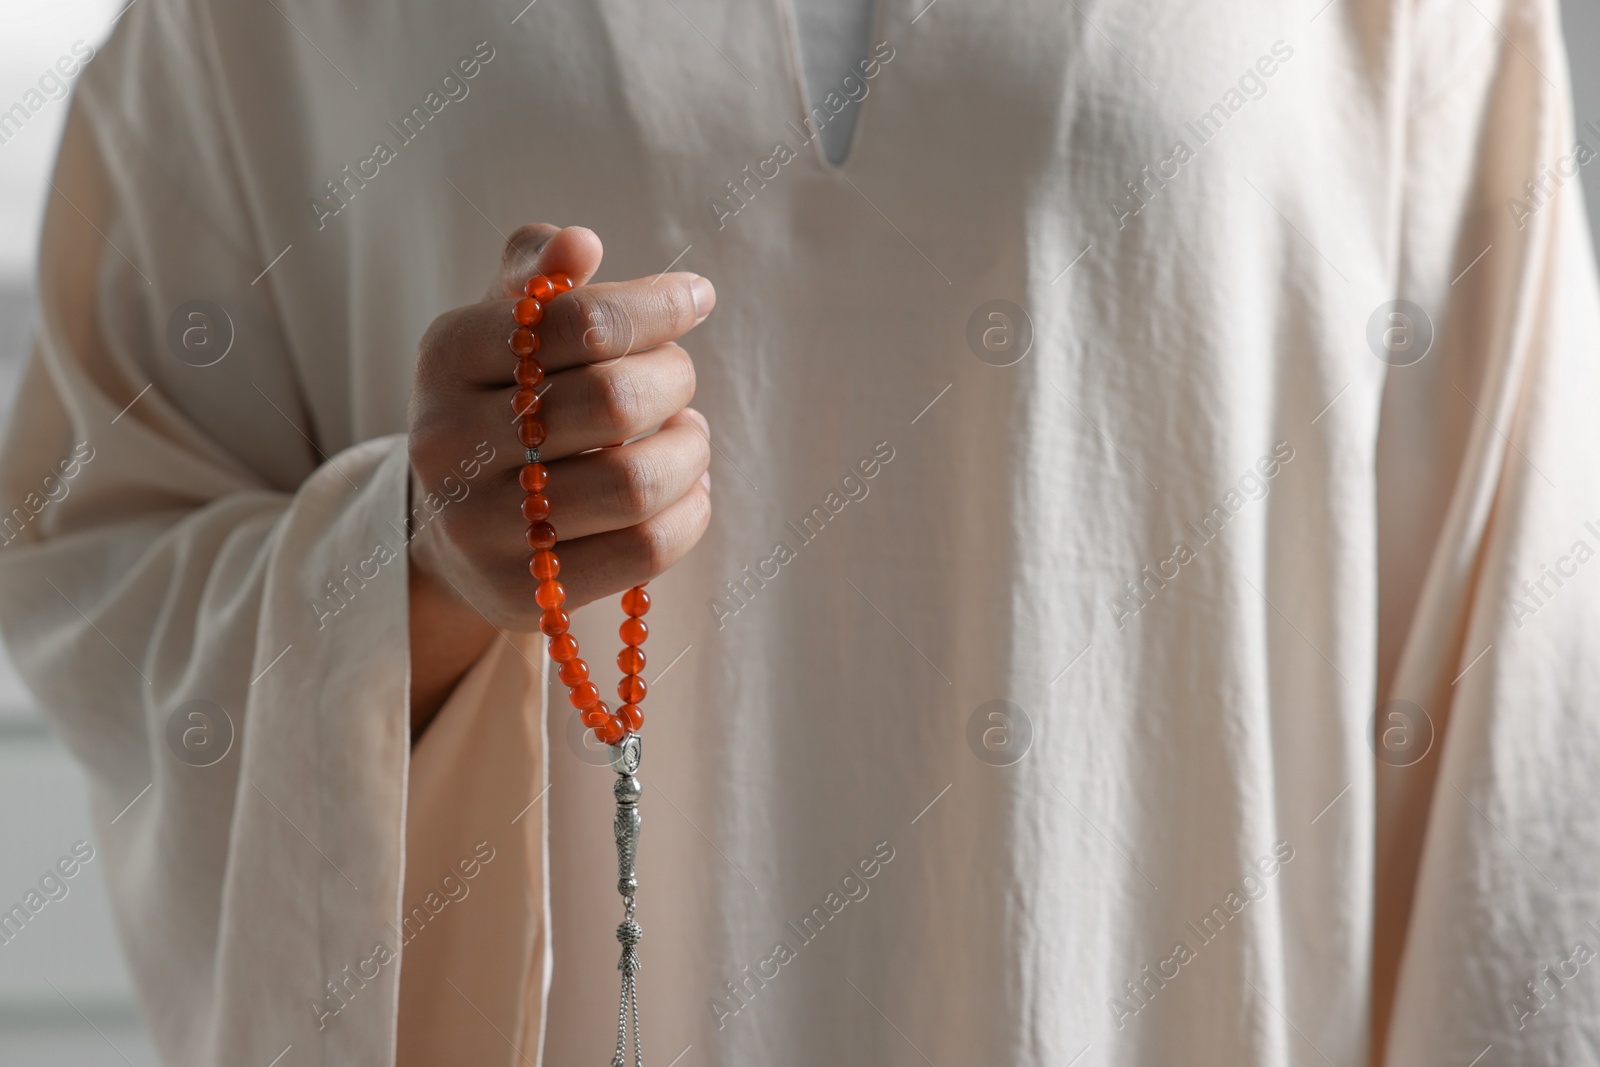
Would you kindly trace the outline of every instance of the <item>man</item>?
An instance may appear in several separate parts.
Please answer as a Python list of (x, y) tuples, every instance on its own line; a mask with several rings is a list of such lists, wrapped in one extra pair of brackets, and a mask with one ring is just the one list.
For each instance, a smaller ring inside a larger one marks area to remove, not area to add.
[[(507, 293), (534, 268), (596, 279), (552, 303), (550, 429), (564, 580), (590, 601), (654, 573), (640, 901), (644, 1032), (657, 1062), (1259, 1064), (1580, 1060), (1593, 1041), (1592, 1003), (1543, 980), (1589, 941), (1596, 828), (1588, 796), (1597, 611), (1574, 561), (1594, 515), (1596, 285), (1576, 183), (1537, 184), (1574, 141), (1554, 5), (1351, 0), (1331, 6), (884, 4), (863, 61), (830, 102), (803, 92), (787, 5), (675, 4), (311, 6), (144, 0), (84, 76), (65, 139), (41, 257), (42, 333), (4, 456), (6, 499), (21, 500), (82, 441), (95, 456), (0, 558), (5, 630), (23, 671), (94, 778), (109, 880), (153, 1034), (170, 1063), (582, 1062), (610, 1048), (616, 984), (609, 769), (595, 769), (562, 702), (546, 703), (514, 498)], [(182, 716), (198, 700), (225, 714), (237, 738), (217, 763), (184, 759)], [(849, 155), (831, 164), (818, 140), (845, 107), (860, 108)], [(608, 603), (577, 615), (586, 650), (611, 645)], [(227, 332), (232, 348), (195, 350), (193, 328)]]

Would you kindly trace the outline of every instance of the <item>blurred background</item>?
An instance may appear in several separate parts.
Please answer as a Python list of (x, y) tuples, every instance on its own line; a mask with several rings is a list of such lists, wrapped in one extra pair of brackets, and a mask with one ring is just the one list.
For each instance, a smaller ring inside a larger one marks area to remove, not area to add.
[[(158, 1061), (141, 1026), (109, 914), (100, 863), (92, 861), (70, 883), (70, 895), (49, 905), (9, 943), (0, 943), (0, 1066), (156, 1067)], [(0, 649), (0, 813), (0, 913), (19, 903), (45, 872), (80, 841), (95, 842), (87, 812), (83, 776), (31, 706), (28, 696)], [(51, 98), (21, 126), (0, 125), (0, 422), (7, 418), (31, 335), (34, 252), (52, 164), (68, 100)], [(127, 0), (4, 0), (0, 5), (0, 111), (19, 101), (79, 41), (99, 47)], [(1577, 104), (1577, 122), (1600, 121), (1600, 2), (1568, 0), (1565, 16)], [(1600, 163), (1582, 170), (1588, 202), (1600, 205)], [(1580, 138), (1600, 151), (1600, 137), (1581, 131)]]
[[(0, 1067), (160, 1067), (140, 1020), (113, 929), (97, 845), (97, 856), (71, 881), (67, 897), (50, 903), (8, 943), (0, 943)], [(37, 714), (8, 660), (0, 649), (0, 813), (0, 913), (16, 905), (78, 841), (96, 842), (87, 811), (85, 778)], [(30, 344), (35, 250), (50, 174), (69, 99), (49, 99), (19, 127), (0, 121), (0, 423), (9, 417), (18, 379)], [(0, 0), (0, 113), (19, 102), (78, 40), (98, 48), (129, 0)]]

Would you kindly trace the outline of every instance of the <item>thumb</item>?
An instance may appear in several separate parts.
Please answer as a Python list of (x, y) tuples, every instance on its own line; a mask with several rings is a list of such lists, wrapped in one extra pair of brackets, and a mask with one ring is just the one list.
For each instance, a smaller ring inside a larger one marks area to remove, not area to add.
[(522, 295), (525, 283), (532, 274), (566, 274), (576, 286), (586, 283), (598, 269), (603, 255), (603, 248), (598, 235), (583, 226), (562, 228), (546, 223), (524, 225), (512, 234), (504, 248), (498, 278), (488, 293), (489, 299), (504, 299)]

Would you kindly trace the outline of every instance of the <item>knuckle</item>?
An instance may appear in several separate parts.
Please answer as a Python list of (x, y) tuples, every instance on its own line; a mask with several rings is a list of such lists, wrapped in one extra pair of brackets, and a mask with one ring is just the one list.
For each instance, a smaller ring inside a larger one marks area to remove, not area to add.
[(635, 426), (640, 416), (643, 401), (637, 383), (632, 375), (619, 369), (596, 371), (590, 377), (590, 417), (593, 422), (614, 433), (625, 434)]
[(661, 574), (677, 563), (698, 540), (709, 522), (711, 505), (708, 494), (691, 492), (678, 504), (661, 515), (641, 523), (632, 528), (636, 549), (642, 569), (652, 578)]
[(506, 251), (508, 255), (536, 244), (542, 244), (545, 232), (549, 228), (548, 224), (540, 223), (526, 223), (517, 227), (510, 235), (506, 247)]
[(469, 305), (448, 310), (435, 318), (424, 331), (418, 343), (414, 380), (418, 387), (428, 390), (443, 390), (469, 376), (467, 369), (472, 364), (483, 329), (481, 318), (483, 313), (480, 307)]
[(530, 268), (555, 228), (546, 223), (529, 223), (518, 227), (509, 237), (502, 252), (502, 264), (508, 274), (514, 275)]
[(434, 319), (424, 332), (418, 344), (419, 369), (434, 364), (448, 348), (448, 338), (454, 330), (454, 312), (445, 312)]
[(627, 354), (631, 340), (631, 324), (624, 306), (612, 296), (597, 295), (579, 290), (572, 295), (567, 311), (559, 318), (557, 334), (562, 343), (577, 350), (594, 359), (605, 359)]
[(637, 455), (620, 459), (617, 466), (616, 477), (615, 502), (620, 511), (627, 517), (638, 518), (650, 514), (655, 508), (662, 494), (663, 479), (657, 465), (645, 457)]
[(711, 515), (712, 506), (709, 494), (703, 491), (697, 491), (689, 494), (682, 512), (678, 552), (679, 557), (685, 554), (697, 543), (708, 527)]
[(643, 570), (652, 578), (666, 571), (680, 555), (676, 527), (671, 523), (659, 517), (633, 526), (636, 553)]
[(461, 559), (477, 560), (482, 556), (481, 534), (478, 525), (466, 517), (447, 508), (426, 524), (435, 527), (436, 535), (452, 548)]
[(694, 451), (694, 469), (697, 476), (709, 469), (711, 462), (711, 449), (709, 440), (704, 434), (697, 432), (693, 434), (691, 447)]
[(697, 373), (692, 359), (687, 351), (681, 346), (672, 341), (660, 347), (671, 357), (667, 364), (668, 371), (675, 376), (674, 385), (678, 395), (682, 396), (685, 404), (692, 398), (697, 386)]
[(451, 459), (454, 449), (454, 436), (448, 419), (443, 418), (437, 406), (419, 402), (414, 397), (410, 417), (410, 428), (406, 437), (406, 450), (410, 455), (411, 467), (425, 485), (441, 471), (450, 469)]

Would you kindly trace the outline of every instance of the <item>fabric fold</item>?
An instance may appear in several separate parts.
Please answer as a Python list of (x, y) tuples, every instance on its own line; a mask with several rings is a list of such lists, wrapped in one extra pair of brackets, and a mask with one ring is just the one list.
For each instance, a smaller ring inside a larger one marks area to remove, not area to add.
[[(1409, 491), (1436, 498), (1433, 513), (1410, 532), (1419, 542), (1434, 537), (1428, 565), (1400, 584), (1419, 583), (1386, 695), (1394, 719), (1376, 726), (1407, 731), (1420, 749), (1386, 761), (1379, 746), (1377, 985), (1380, 1018), (1389, 1018), (1385, 1062), (1397, 1065), (1494, 1053), (1517, 1063), (1593, 1063), (1596, 1016), (1560, 990), (1576, 944), (1597, 944), (1591, 878), (1568, 842), (1600, 834), (1595, 805), (1583, 802), (1600, 748), (1591, 707), (1597, 677), (1591, 651), (1600, 637), (1600, 600), (1582, 586), (1580, 564), (1600, 547), (1591, 523), (1600, 515), (1600, 479), (1595, 475), (1592, 399), (1600, 389), (1595, 354), (1600, 345), (1600, 291), (1578, 169), (1594, 152), (1574, 125), (1557, 8), (1542, 2), (1501, 5), (1504, 40), (1472, 55), (1449, 33), (1450, 5), (1421, 3), (1413, 30), (1426, 61), (1417, 67), (1408, 236), (1452, 233), (1450, 246), (1409, 247), (1404, 294), (1438, 310), (1435, 351), (1416, 367), (1393, 368), (1380, 480), (1392, 501)], [(1426, 488), (1409, 479), (1420, 462), (1437, 464)], [(1462, 113), (1452, 102), (1461, 95), (1483, 100), (1481, 113)], [(1416, 517), (1418, 505), (1396, 503), (1398, 511)]]

